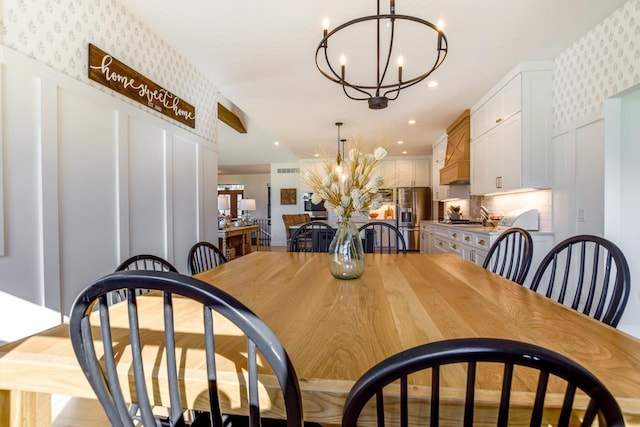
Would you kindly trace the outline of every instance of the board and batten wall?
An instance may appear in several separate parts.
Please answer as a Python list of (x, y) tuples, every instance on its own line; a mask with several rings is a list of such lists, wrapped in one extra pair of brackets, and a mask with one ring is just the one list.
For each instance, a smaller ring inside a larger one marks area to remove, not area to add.
[(2, 131), (4, 194), (4, 256), (0, 257), (0, 289), (23, 300), (67, 314), (77, 293), (96, 279), (113, 271), (121, 261), (134, 254), (149, 253), (168, 259), (182, 272), (187, 273), (187, 254), (190, 247), (199, 240), (215, 240), (217, 236), (217, 149), (215, 144), (137, 108), (4, 47), (0, 72), (2, 95)]
[[(12, 319), (11, 327), (0, 325), (0, 342), (50, 326), (52, 311), (66, 315), (76, 294), (95, 279), (114, 270), (119, 262), (134, 254), (151, 253), (168, 259), (182, 272), (187, 272), (186, 259), (189, 248), (197, 241), (217, 239), (217, 91), (214, 84), (126, 9), (126, 2), (114, 0), (75, 2), (26, 2), (19, 0), (0, 1), (0, 159), (0, 178), (3, 182), (0, 200), (0, 256), (0, 310)], [(88, 78), (88, 43), (92, 43), (196, 108), (195, 129), (177, 122)]]
[[(640, 214), (631, 200), (637, 200), (637, 190), (640, 184), (636, 170), (640, 161), (638, 150), (634, 150), (629, 138), (620, 140), (620, 135), (630, 133), (631, 122), (637, 122), (640, 112), (631, 99), (625, 103), (632, 105), (624, 110), (626, 93), (640, 88), (640, 45), (638, 37), (640, 18), (640, 0), (630, 0), (586, 34), (555, 59), (554, 78), (554, 134), (552, 142), (554, 151), (553, 226), (556, 242), (575, 234), (595, 234), (610, 239), (622, 249), (630, 266), (631, 280), (631, 292), (627, 306), (618, 328), (640, 338), (640, 253), (637, 249), (640, 238), (640, 230), (632, 219)], [(607, 113), (604, 105), (611, 102)]]

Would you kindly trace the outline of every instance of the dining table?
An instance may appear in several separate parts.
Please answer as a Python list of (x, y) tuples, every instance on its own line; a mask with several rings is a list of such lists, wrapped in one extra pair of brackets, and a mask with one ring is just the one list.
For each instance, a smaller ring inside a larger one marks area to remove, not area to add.
[[(426, 343), (455, 338), (482, 337), (518, 340), (551, 349), (581, 364), (601, 380), (617, 400), (629, 425), (640, 423), (640, 340), (582, 314), (452, 254), (366, 254), (363, 277), (352, 280), (339, 280), (330, 274), (327, 253), (253, 252), (194, 276), (228, 293), (243, 303), (263, 320), (280, 340), (291, 359), (299, 380), (305, 420), (331, 425), (340, 424), (345, 399), (357, 379), (373, 366), (396, 353)], [(75, 358), (69, 338), (68, 325), (62, 324), (37, 334), (0, 347), (0, 426), (14, 419), (23, 419), (22, 427), (51, 425), (50, 394), (95, 397)], [(193, 324), (194, 309), (184, 300), (175, 306), (177, 347), (185, 347), (178, 360), (182, 360), (183, 386), (190, 409), (207, 410), (206, 375), (203, 367), (202, 352), (195, 348)], [(220, 383), (238, 381), (243, 364), (226, 353), (229, 363), (221, 363), (218, 368), (229, 371), (220, 376)], [(496, 398), (501, 381), (479, 378), (477, 396), (487, 401)], [(452, 402), (464, 400), (464, 380), (442, 378)], [(530, 396), (535, 390), (524, 380), (513, 387), (519, 387), (513, 401)], [(140, 297), (140, 310), (157, 310), (160, 302), (152, 296)], [(281, 413), (281, 403), (275, 399), (265, 408), (273, 414)], [(261, 378), (265, 389), (278, 386), (264, 374)], [(237, 384), (228, 383), (227, 396), (237, 392)], [(162, 329), (162, 322), (159, 316), (156, 322), (145, 327)], [(551, 406), (559, 404), (552, 391), (547, 402)], [(148, 363), (157, 363), (161, 358), (152, 354)], [(150, 375), (156, 375), (162, 369), (149, 369)], [(575, 405), (587, 405), (578, 399)]]

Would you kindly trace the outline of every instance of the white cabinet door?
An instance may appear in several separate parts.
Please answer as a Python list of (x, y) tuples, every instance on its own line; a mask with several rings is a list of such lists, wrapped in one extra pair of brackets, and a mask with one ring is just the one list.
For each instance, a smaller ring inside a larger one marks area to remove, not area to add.
[(500, 127), (500, 150), (502, 158), (499, 183), (501, 184), (500, 191), (508, 191), (518, 189), (522, 187), (521, 173), (522, 169), (522, 151), (521, 114), (518, 113), (505, 121)]
[(486, 175), (486, 179), (484, 187), (486, 193), (497, 192), (500, 187), (500, 178), (502, 171), (503, 156), (501, 134), (501, 127), (496, 127), (485, 134), (486, 142), (485, 161)]
[(396, 175), (399, 187), (408, 187), (414, 185), (415, 177), (415, 163), (411, 160), (396, 160)]
[(434, 201), (438, 201), (442, 199), (442, 195), (440, 187), (440, 169), (434, 163), (434, 167), (432, 169), (432, 182), (431, 180), (432, 188), (432, 198)]
[(502, 100), (502, 120), (503, 122), (522, 110), (522, 76), (520, 73), (508, 83), (505, 86), (500, 92)]
[(410, 160), (396, 160), (395, 164), (396, 178), (398, 187), (421, 186), (430, 186), (430, 168), (428, 159), (412, 159)]
[(482, 104), (474, 108), (471, 120), (472, 131), (471, 154), (471, 186), (472, 194), (479, 195), (488, 193), (507, 192), (527, 187), (544, 188), (551, 186), (549, 158), (551, 131), (552, 73), (551, 69), (533, 69), (519, 72)]
[(395, 164), (395, 160), (383, 160), (376, 164), (374, 169), (373, 176), (381, 176), (384, 180), (382, 187), (385, 188), (393, 188), (397, 186), (397, 181), (395, 171), (396, 171)]
[(446, 155), (447, 137), (445, 133), (436, 143), (433, 148), (433, 161), (435, 165), (439, 165), (441, 168), (444, 163)]
[(414, 159), (414, 177), (413, 181), (415, 186), (423, 186), (427, 187), (431, 186), (430, 171), (430, 164), (428, 159)]
[(481, 195), (487, 193), (487, 176), (486, 159), (487, 139), (485, 134), (470, 142), (470, 173), (471, 177), (470, 184), (470, 191), (472, 195)]
[(488, 129), (487, 125), (488, 121), (487, 114), (488, 116), (488, 108), (486, 103), (485, 103), (472, 113), (470, 119), (470, 136), (472, 141), (485, 133)]
[(420, 253), (424, 254), (429, 253), (430, 242), (429, 241), (429, 232), (423, 229), (420, 233)]
[(446, 186), (440, 184), (440, 171), (444, 164), (446, 153), (447, 137), (445, 133), (436, 143), (433, 148), (433, 155), (431, 183), (432, 191), (432, 197), (435, 202), (446, 198)]

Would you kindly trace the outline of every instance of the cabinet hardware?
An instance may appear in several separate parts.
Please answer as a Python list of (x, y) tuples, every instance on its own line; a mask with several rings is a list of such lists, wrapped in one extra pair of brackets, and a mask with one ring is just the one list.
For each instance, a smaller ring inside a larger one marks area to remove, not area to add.
[(495, 121), (495, 123), (500, 123), (502, 120), (502, 118), (497, 118)]
[(440, 242), (438, 244), (441, 248), (443, 244), (444, 243)]
[(473, 249), (470, 253), (470, 255), (471, 261), (475, 263), (476, 261), (475, 251)]
[(453, 232), (455, 233), (452, 233), (452, 237), (455, 238), (457, 237), (457, 233)]
[(465, 241), (470, 241), (470, 236), (465, 236)]
[(482, 239), (478, 241), (478, 244), (483, 245), (485, 245), (485, 241), (486, 240)]
[(456, 244), (452, 244), (452, 247), (455, 251), (457, 249), (457, 245)]

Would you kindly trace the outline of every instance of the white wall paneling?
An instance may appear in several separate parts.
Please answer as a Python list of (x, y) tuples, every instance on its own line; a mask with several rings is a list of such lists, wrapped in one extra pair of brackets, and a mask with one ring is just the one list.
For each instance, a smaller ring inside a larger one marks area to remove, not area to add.
[(98, 277), (113, 271), (118, 262), (117, 243), (117, 168), (117, 111), (112, 105), (103, 104), (62, 87), (58, 95), (59, 113), (58, 119), (59, 135), (58, 148), (59, 170), (60, 254), (62, 303), (63, 313), (68, 313), (75, 296)]
[(578, 234), (604, 235), (604, 120), (598, 120), (576, 130), (576, 204), (577, 214), (576, 220)]
[(166, 171), (167, 133), (161, 126), (136, 119), (130, 119), (129, 124), (128, 140), (129, 208), (128, 217), (130, 242), (126, 253), (121, 254), (123, 259), (131, 255), (143, 253), (153, 254), (168, 259), (166, 243), (167, 239), (167, 185)]
[[(217, 149), (215, 144), (142, 110), (43, 65), (5, 47), (0, 47), (1, 73), (2, 128), (5, 230), (5, 256), (0, 256), (0, 290), (30, 303), (34, 307), (46, 307), (66, 315), (77, 293), (102, 275), (112, 272), (120, 261), (136, 253), (152, 253), (169, 259), (182, 272), (186, 273), (187, 250), (199, 240), (215, 240), (217, 227), (216, 201)], [(16, 319), (17, 324), (37, 317), (33, 312), (24, 312), (24, 319)]]
[[(4, 233), (4, 181), (3, 176), (4, 178), (3, 145), (4, 147), (3, 138), (3, 127), (2, 123), (3, 111), (3, 105), (2, 98), (0, 95), (0, 257), (4, 255), (5, 234)], [(3, 84), (3, 67), (0, 66), (0, 88)]]
[(606, 101), (605, 106), (605, 120), (604, 179), (606, 184), (604, 190), (604, 213), (605, 237), (615, 242), (624, 253), (629, 265), (631, 278), (631, 290), (627, 307), (618, 328), (640, 337), (640, 287), (638, 286), (640, 274), (640, 253), (637, 248), (640, 241), (640, 232), (636, 225), (636, 219), (640, 210), (640, 199), (637, 195), (640, 181), (640, 143), (640, 123), (637, 119), (640, 113), (640, 86), (636, 86)]
[(5, 256), (0, 258), (0, 289), (17, 297), (39, 305), (44, 304), (44, 291), (42, 285), (42, 261), (41, 221), (42, 215), (41, 198), (40, 137), (39, 80), (19, 67), (9, 67), (3, 64), (2, 71), (1, 93), (3, 114), (0, 118), (2, 120), (4, 152), (3, 172), (5, 196), (4, 201), (5, 229)]
[(217, 193), (218, 177), (217, 173), (218, 167), (218, 159), (217, 152), (211, 148), (201, 144), (198, 148), (202, 154), (202, 163), (201, 186), (203, 195), (202, 198), (202, 204), (199, 210), (201, 214), (201, 220), (200, 239), (215, 243), (218, 241), (218, 226)]
[[(173, 209), (173, 244), (174, 252), (173, 257), (175, 266), (181, 271), (187, 272), (187, 256), (189, 250), (198, 239), (198, 184), (197, 180), (199, 167), (196, 146), (192, 141), (176, 135), (173, 139), (173, 200), (170, 205)], [(215, 218), (217, 223), (217, 215)]]

